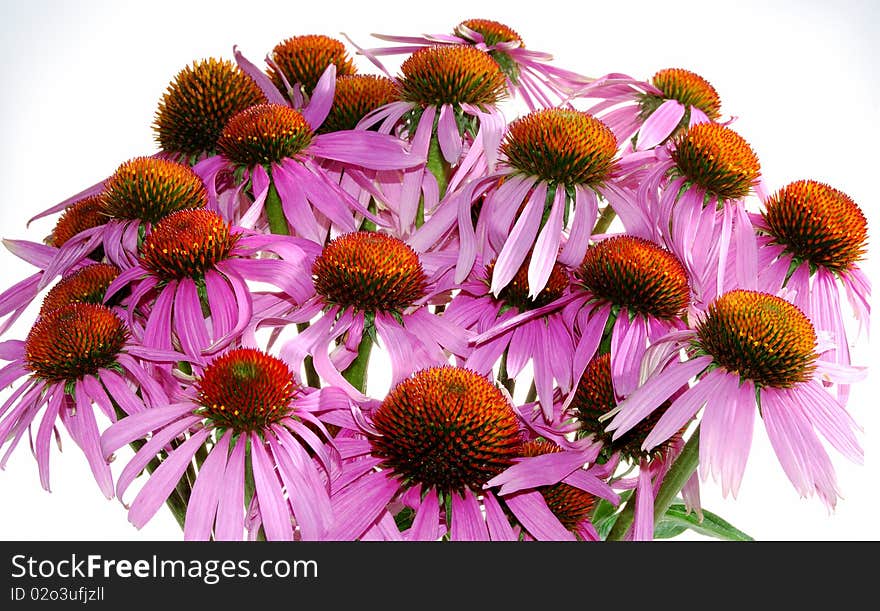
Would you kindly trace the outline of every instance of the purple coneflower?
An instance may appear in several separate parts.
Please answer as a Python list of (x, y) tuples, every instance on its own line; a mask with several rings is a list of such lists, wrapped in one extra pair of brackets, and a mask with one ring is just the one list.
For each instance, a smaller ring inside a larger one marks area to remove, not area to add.
[[(838, 283), (843, 286), (859, 325), (869, 326), (871, 282), (857, 263), (864, 256), (867, 236), (867, 220), (857, 204), (846, 194), (825, 184), (810, 180), (800, 180), (783, 187), (764, 202), (764, 209), (759, 217), (755, 215), (753, 223), (758, 234), (760, 282), (761, 290), (776, 294), (784, 287), (787, 291), (786, 297), (810, 318), (817, 331), (831, 334), (835, 348), (821, 354), (819, 359), (850, 366), (849, 343), (843, 317)], [(845, 403), (849, 386), (841, 383), (839, 398)]]
[(99, 245), (92, 251), (88, 253), (89, 244), (72, 244), (65, 247), (75, 236), (84, 231), (104, 224), (108, 219), (101, 211), (100, 197), (91, 196), (68, 206), (43, 244), (22, 240), (3, 240), (4, 246), (17, 256), (37, 267), (37, 271), (0, 294), (0, 316), (9, 315), (0, 327), (0, 334), (4, 333), (24, 312), (42, 290), (58, 275), (63, 275), (103, 258), (103, 249)]
[[(448, 283), (426, 273), (419, 255), (398, 238), (375, 232), (356, 232), (343, 235), (331, 241), (316, 258), (306, 258), (301, 263), (311, 267), (299, 273), (313, 277), (313, 296), (283, 318), (300, 324), (321, 315), (309, 328), (287, 343), (281, 352), (294, 367), (300, 366), (306, 356), (313, 356), (316, 371), (328, 382), (345, 389), (355, 398), (365, 398), (341, 374), (357, 356), (363, 341), (374, 337), (384, 344), (390, 358), (392, 385), (416, 370), (449, 362), (446, 350), (460, 357), (467, 352), (467, 337), (454, 325), (430, 312), (426, 306), (432, 297), (448, 289)], [(328, 357), (328, 349), (339, 337), (342, 343)]]
[[(457, 225), (460, 250), (455, 280), (461, 281), (468, 275), (478, 253), (485, 261), (497, 257), (491, 280), (491, 291), (497, 296), (516, 274), (522, 263), (529, 257), (528, 282), (531, 296), (537, 295), (544, 287), (557, 260), (569, 266), (577, 265), (583, 257), (598, 214), (598, 196), (608, 194), (607, 182), (614, 166), (618, 143), (611, 131), (597, 119), (583, 112), (567, 109), (548, 109), (531, 113), (511, 123), (500, 149), (505, 161), (498, 171), (473, 181), (456, 194), (437, 213), (409, 242), (418, 248), (428, 248)], [(476, 231), (471, 220), (472, 209), (479, 202)], [(562, 246), (566, 228), (568, 232), (567, 240)]]
[[(680, 331), (657, 343), (666, 359), (657, 356), (656, 362), (670, 361), (665, 367), (658, 367), (647, 381), (618, 405), (617, 412), (607, 428), (616, 440), (643, 420), (694, 377), (696, 382), (675, 398), (640, 446), (649, 452), (672, 437), (703, 408), (699, 430), (700, 478), (720, 479), (724, 495), (737, 493), (750, 451), (756, 405), (771, 443), (788, 478), (803, 498), (815, 493), (832, 509), (838, 495), (833, 466), (816, 432), (847, 458), (860, 463), (864, 454), (853, 432), (859, 428), (840, 403), (825, 390), (817, 377), (832, 374), (839, 380), (848, 380), (841, 371), (825, 372), (816, 352), (816, 336), (810, 321), (796, 306), (774, 295), (746, 290), (734, 290), (715, 299), (693, 331)], [(688, 358), (682, 362), (676, 357), (684, 349)]]
[(739, 288), (755, 288), (757, 273), (757, 244), (744, 201), (753, 191), (760, 197), (764, 192), (759, 161), (747, 142), (737, 133), (724, 126), (713, 123), (701, 123), (692, 126), (657, 151), (657, 161), (638, 189), (638, 200), (647, 206), (647, 215), (654, 224), (655, 239), (675, 253), (689, 271), (696, 300), (704, 304), (725, 291), (726, 278), (732, 268)]
[[(252, 296), (246, 280), (269, 282), (294, 299), (305, 300), (311, 285), (298, 273), (300, 268), (286, 258), (298, 260), (306, 255), (301, 248), (306, 242), (295, 243), (289, 236), (260, 235), (232, 226), (217, 214), (208, 210), (182, 210), (167, 216), (154, 226), (143, 242), (139, 263), (119, 274), (106, 293), (108, 298), (124, 287), (131, 287), (131, 296), (126, 309), (129, 324), (146, 346), (168, 350), (177, 349), (193, 358), (227, 346), (251, 321), (253, 311)], [(149, 303), (144, 322), (139, 322), (141, 305)], [(273, 253), (277, 258), (255, 259), (259, 253)]]
[[(483, 374), (491, 373), (493, 366), (503, 357), (504, 368), (503, 375), (512, 380), (516, 379), (531, 359), (537, 396), (548, 421), (551, 416), (554, 382), (563, 393), (568, 393), (572, 384), (571, 358), (559, 358), (574, 353), (574, 341), (567, 322), (558, 309), (543, 316), (528, 319), (477, 345), (466, 359), (463, 366)], [(494, 262), (484, 269), (474, 273), (471, 278), (461, 285), (460, 290), (451, 300), (442, 316), (451, 323), (479, 335), (488, 332), (518, 314), (546, 306), (564, 295), (571, 284), (570, 273), (562, 264), (556, 263), (544, 288), (537, 296), (531, 297), (527, 276), (527, 264), (523, 263), (513, 280), (496, 297), (488, 290)]]
[[(80, 231), (67, 240), (64, 246), (79, 247), (78, 251), (69, 250), (61, 252), (82, 252), (85, 257), (101, 246), (107, 260), (122, 269), (130, 268), (137, 263), (140, 244), (144, 234), (153, 225), (172, 213), (182, 210), (204, 208), (208, 202), (208, 193), (200, 177), (188, 166), (165, 159), (153, 157), (136, 157), (120, 165), (114, 173), (104, 182), (98, 196), (100, 207), (99, 213), (107, 218), (105, 223)], [(60, 265), (56, 258), (55, 265)]]
[(528, 540), (569, 540), (597, 541), (601, 538), (590, 520), (599, 499), (605, 499), (615, 505), (619, 504), (620, 498), (605, 481), (611, 474), (606, 465), (593, 465), (584, 469), (585, 464), (594, 462), (599, 450), (598, 444), (570, 443), (565, 448), (549, 440), (539, 438), (526, 441), (522, 444), (520, 454), (513, 465), (487, 482), (486, 488), (497, 488), (495, 493), (501, 502), (510, 512), (523, 531), (516, 537)]
[(577, 97), (601, 100), (586, 110), (597, 116), (612, 129), (620, 142), (633, 141), (632, 150), (644, 151), (659, 145), (681, 130), (698, 123), (713, 122), (719, 120), (721, 103), (717, 91), (708, 81), (693, 72), (678, 68), (668, 68), (656, 72), (648, 83), (620, 74), (610, 74), (597, 79), (579, 91)]
[[(615, 481), (614, 487), (618, 489), (634, 488), (636, 496), (633, 529), (629, 537), (634, 540), (653, 540), (654, 510), (654, 499), (666, 473), (684, 446), (682, 435), (684, 428), (650, 451), (645, 451), (641, 447), (645, 438), (672, 402), (667, 401), (645, 419), (628, 432), (616, 439), (612, 439), (612, 434), (606, 431), (602, 416), (614, 410), (623, 399), (615, 391), (612, 374), (610, 353), (606, 353), (592, 358), (578, 383), (570, 407), (579, 425), (579, 435), (584, 435), (601, 443), (603, 447), (601, 457), (613, 468), (619, 461), (639, 467), (639, 477)], [(694, 473), (681, 491), (687, 507), (700, 513), (699, 486), (698, 476)]]
[(111, 421), (117, 420), (117, 408), (130, 415), (168, 400), (162, 385), (161, 368), (144, 363), (142, 359), (170, 363), (180, 356), (139, 346), (131, 342), (129, 331), (122, 320), (110, 309), (102, 305), (76, 300), (78, 290), (64, 290), (55, 296), (63, 304), (42, 314), (24, 341), (12, 340), (1, 343), (0, 358), (11, 362), (0, 370), (0, 387), (4, 388), (26, 375), (26, 381), (13, 391), (0, 409), (0, 439), (9, 444), (0, 466), (5, 466), (6, 461), (24, 434), (37, 419), (38, 413), (44, 407), (33, 446), (42, 486), (49, 491), (49, 454), (51, 437), (59, 419), (85, 455), (101, 491), (110, 499), (113, 495), (112, 475), (99, 447), (100, 433), (93, 404)]
[(530, 111), (542, 107), (554, 107), (567, 99), (572, 92), (593, 80), (579, 74), (552, 66), (548, 63), (553, 59), (551, 54), (526, 48), (519, 34), (509, 27), (496, 21), (485, 19), (468, 19), (455, 26), (453, 34), (431, 34), (420, 36), (395, 36), (372, 34), (377, 38), (391, 42), (400, 43), (404, 46), (363, 49), (359, 50), (384, 71), (383, 65), (375, 58), (381, 56), (415, 52), (425, 47), (443, 45), (455, 46), (468, 45), (487, 53), (498, 63), (506, 78), (506, 87), (511, 96), (520, 96)]
[(185, 162), (192, 165), (203, 159), (216, 153), (216, 145), (223, 128), (235, 114), (251, 106), (266, 102), (266, 98), (252, 79), (231, 61), (210, 58), (193, 62), (180, 71), (168, 86), (159, 103), (153, 125), (156, 140), (163, 154), (172, 159)]
[(320, 84), (332, 65), (332, 75), (339, 77), (355, 75), (357, 71), (342, 42), (336, 39), (323, 35), (301, 35), (288, 38), (278, 43), (266, 58), (269, 69), (267, 77), (236, 49), (235, 56), (240, 66), (255, 79), (272, 103), (289, 103), (294, 109), (306, 109), (317, 90), (322, 88)]
[(56, 276), (65, 274), (95, 260), (105, 259), (123, 270), (136, 264), (141, 238), (151, 225), (174, 211), (206, 206), (208, 195), (202, 182), (189, 167), (169, 160), (150, 157), (138, 157), (121, 164), (113, 175), (95, 186), (41, 213), (34, 219), (64, 210), (44, 245), (21, 240), (5, 240), (3, 244), (15, 254), (38, 267), (39, 271), (18, 283), (0, 295), (0, 316), (11, 314), (0, 329), (4, 332), (37, 296)]
[(398, 100), (384, 106), (371, 113), (360, 122), (359, 127), (365, 129), (377, 126), (380, 133), (394, 133), (411, 142), (413, 154), (428, 160), (432, 167), (423, 165), (408, 170), (399, 186), (400, 192), (391, 198), (397, 204), (398, 235), (407, 236), (416, 228), (420, 208), (425, 215), (432, 213), (446, 190), (451, 191), (471, 177), (494, 168), (498, 146), (506, 121), (497, 105), (505, 95), (504, 75), (496, 62), (486, 54), (470, 46), (452, 46), (435, 46), (418, 49), (401, 64), (401, 76), (395, 79), (398, 90)]
[[(300, 387), (286, 362), (256, 349), (238, 348), (214, 358), (176, 400), (123, 419), (108, 429), (100, 439), (104, 455), (109, 457), (120, 447), (148, 436), (148, 441), (139, 449), (120, 475), (115, 489), (120, 500), (132, 482), (163, 448), (172, 447), (132, 501), (128, 518), (138, 529), (148, 522), (168, 498), (198, 453), (200, 463), (187, 506), (183, 537), (188, 540), (241, 540), (247, 526), (255, 537), (261, 528), (268, 540), (321, 539), (333, 523), (328, 492), (329, 474), (335, 451), (320, 437), (331, 438), (319, 417), (327, 408), (323, 395), (327, 392)], [(246, 478), (253, 474), (253, 497), (246, 498)], [(335, 407), (348, 408), (343, 396), (333, 396)]]
[[(320, 165), (321, 161), (331, 160), (359, 168), (374, 170), (397, 170), (418, 165), (425, 159), (409, 154), (404, 143), (390, 136), (363, 130), (350, 130), (319, 134), (314, 132), (324, 120), (332, 102), (332, 71), (329, 71), (330, 91), (322, 93), (325, 103), (319, 103), (317, 92), (309, 108), (322, 107), (322, 112), (315, 116), (307, 116), (288, 106), (270, 103), (253, 106), (233, 116), (222, 132), (217, 144), (218, 156), (208, 158), (196, 166), (214, 196), (211, 204), (226, 218), (244, 227), (254, 227), (262, 218), (272, 233), (295, 234), (320, 244), (325, 242), (331, 225), (343, 232), (358, 230), (355, 213), (378, 223), (383, 223), (346, 191)], [(222, 172), (232, 172), (241, 177), (236, 186), (221, 194), (217, 194), (216, 177)], [(243, 197), (246, 191), (251, 191), (253, 199)]]
[[(681, 318), (689, 304), (690, 293), (687, 273), (679, 260), (671, 253), (651, 241), (625, 235), (619, 235), (599, 241), (588, 249), (570, 291), (548, 304), (505, 320), (472, 340), (478, 346), (527, 321), (557, 311), (574, 334), (574, 351), (567, 354), (555, 353), (556, 358), (570, 361), (573, 381), (579, 379), (591, 359), (600, 349), (610, 352), (615, 392), (620, 396), (625, 396), (638, 386), (641, 373), (641, 362), (649, 345), (670, 332), (685, 327)], [(570, 393), (565, 406), (572, 400), (574, 393)]]
[(517, 416), (507, 396), (487, 379), (469, 370), (449, 366), (425, 369), (397, 384), (371, 415), (371, 422), (363, 422), (367, 437), (338, 440), (340, 451), (346, 460), (331, 497), (335, 520), (329, 539), (352, 540), (374, 537), (401, 538), (393, 515), (405, 507), (414, 514), (411, 526), (401, 534), (407, 540), (436, 540), (446, 536), (452, 540), (508, 540), (517, 538), (494, 492), (482, 488), (490, 479), (506, 469), (520, 453), (522, 442)]

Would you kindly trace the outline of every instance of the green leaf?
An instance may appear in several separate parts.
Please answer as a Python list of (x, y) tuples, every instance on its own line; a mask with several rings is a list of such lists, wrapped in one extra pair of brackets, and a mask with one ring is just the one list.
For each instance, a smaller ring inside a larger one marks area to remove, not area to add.
[(752, 537), (736, 528), (718, 515), (704, 509), (702, 522), (694, 511), (688, 514), (684, 504), (673, 504), (669, 508), (655, 530), (655, 538), (667, 538), (657, 536), (656, 532), (662, 527), (662, 533), (667, 534), (680, 527), (682, 529), (678, 534), (688, 529), (705, 536), (730, 541), (754, 541)]
[(619, 515), (619, 509), (629, 498), (634, 491), (628, 490), (620, 494), (620, 505), (615, 505), (604, 499), (600, 500), (593, 513), (592, 522), (598, 533), (601, 540), (605, 539), (617, 520)]
[(654, 527), (654, 539), (667, 539), (675, 537), (679, 535), (688, 529), (688, 527), (678, 522), (663, 519)]

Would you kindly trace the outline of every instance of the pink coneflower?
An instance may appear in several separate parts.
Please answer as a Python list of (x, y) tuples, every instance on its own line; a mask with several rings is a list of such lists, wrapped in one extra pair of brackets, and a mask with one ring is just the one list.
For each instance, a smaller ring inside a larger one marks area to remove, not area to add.
[[(339, 440), (340, 451), (347, 460), (331, 497), (336, 523), (327, 538), (341, 540), (361, 539), (378, 529), (387, 538), (400, 537), (392, 519), (394, 512), (406, 507), (414, 513), (412, 524), (401, 536), (410, 540), (436, 540), (447, 535), (452, 540), (510, 540), (517, 538), (494, 493), (483, 489), (486, 482), (506, 469), (519, 454), (522, 442), (517, 417), (507, 396), (487, 379), (472, 371), (453, 367), (440, 367), (422, 370), (398, 384), (371, 415), (371, 422), (363, 422), (368, 438)], [(382, 526), (391, 520), (391, 530)]]
[[(592, 539), (588, 517), (595, 497), (618, 499), (605, 482), (603, 470), (582, 469), (598, 452), (597, 444), (568, 441), (545, 452), (532, 452), (522, 445), (529, 439), (508, 396), (484, 377), (468, 369), (447, 366), (424, 369), (398, 384), (377, 407), (358, 420), (366, 438), (336, 439), (346, 460), (331, 497), (337, 522), (329, 537), (335, 539), (488, 540), (573, 540), (576, 534)], [(394, 516), (400, 521), (402, 533), (395, 527)]]
[[(610, 351), (615, 392), (624, 397), (639, 385), (640, 363), (649, 345), (672, 331), (685, 327), (681, 317), (688, 307), (690, 295), (687, 273), (679, 260), (671, 253), (651, 241), (622, 234), (599, 241), (587, 250), (571, 290), (549, 304), (502, 321), (492, 329), (472, 339), (478, 346), (527, 321), (558, 311), (573, 333), (575, 350), (564, 354), (556, 351), (553, 357), (570, 361), (573, 381), (579, 379), (587, 364), (598, 351)], [(572, 400), (574, 394), (570, 392), (566, 405)]]
[[(309, 328), (287, 343), (281, 352), (294, 367), (298, 367), (307, 355), (313, 356), (316, 371), (328, 382), (344, 389), (355, 398), (365, 398), (341, 374), (356, 357), (363, 340), (374, 337), (384, 344), (390, 358), (392, 385), (418, 369), (448, 363), (447, 351), (460, 357), (467, 352), (467, 337), (454, 325), (430, 312), (426, 305), (434, 295), (448, 290), (447, 283), (428, 276), (418, 254), (397, 238), (375, 232), (356, 232), (343, 235), (331, 241), (318, 256), (303, 259), (301, 275), (313, 277), (313, 296), (283, 318), (300, 324), (321, 315)], [(332, 361), (327, 351), (339, 337), (341, 345), (333, 350)]]
[[(671, 401), (665, 402), (644, 420), (619, 438), (612, 440), (612, 434), (605, 430), (604, 416), (615, 409), (623, 399), (615, 391), (612, 374), (610, 354), (606, 353), (591, 359), (579, 382), (570, 405), (579, 427), (579, 434), (595, 440), (603, 445), (601, 457), (615, 467), (618, 461), (637, 466), (639, 470), (638, 478), (617, 480), (614, 485), (617, 489), (636, 489), (634, 524), (630, 538), (636, 540), (653, 540), (654, 510), (654, 499), (668, 470), (683, 447), (682, 429), (649, 452), (641, 448), (643, 441), (669, 406)], [(682, 490), (682, 495), (688, 508), (700, 512), (699, 489), (699, 479), (694, 473)]]
[[(568, 326), (559, 309), (542, 316), (529, 319), (475, 346), (463, 365), (482, 374), (489, 374), (496, 363), (503, 358), (506, 376), (512, 380), (516, 379), (531, 359), (537, 396), (548, 421), (551, 417), (554, 383), (566, 394), (572, 387), (571, 359), (559, 356), (573, 354), (575, 344)], [(518, 314), (539, 308), (557, 300), (566, 293), (571, 283), (570, 273), (562, 264), (556, 264), (543, 290), (535, 297), (530, 296), (526, 263), (522, 265), (513, 280), (496, 297), (488, 290), (494, 262), (461, 285), (460, 290), (451, 300), (442, 316), (451, 323), (479, 335), (488, 332)]]
[(52, 434), (59, 419), (85, 455), (101, 491), (110, 499), (114, 495), (110, 466), (105, 462), (99, 446), (99, 430), (93, 406), (97, 405), (108, 419), (115, 421), (117, 417), (116, 407), (129, 414), (145, 411), (146, 407), (168, 400), (161, 384), (162, 369), (142, 362), (141, 358), (165, 363), (176, 360), (180, 355), (144, 348), (131, 342), (129, 331), (121, 319), (107, 307), (98, 304), (73, 301), (44, 313), (34, 325), (25, 341), (12, 340), (1, 343), (0, 358), (11, 362), (0, 370), (0, 387), (4, 388), (22, 377), (28, 377), (8, 398), (0, 410), (0, 439), (9, 444), (0, 466), (5, 466), (6, 461), (24, 434), (37, 419), (39, 411), (45, 407), (33, 445), (42, 486), (49, 491), (49, 453)]
[(266, 98), (253, 80), (231, 61), (209, 58), (193, 62), (179, 72), (168, 86), (158, 105), (153, 126), (156, 141), (163, 153), (173, 159), (193, 165), (207, 156), (215, 154), (217, 141), (224, 127), (235, 114), (251, 106), (266, 102)]
[(327, 117), (316, 131), (320, 133), (325, 133), (355, 129), (363, 118), (378, 108), (397, 100), (397, 86), (393, 80), (386, 77), (371, 75), (358, 75), (337, 75), (334, 91), (333, 102)]
[(208, 194), (202, 181), (189, 167), (170, 160), (156, 157), (137, 157), (121, 164), (109, 178), (95, 186), (41, 213), (37, 218), (64, 210), (52, 232), (41, 245), (21, 240), (5, 240), (4, 244), (15, 254), (41, 269), (0, 295), (0, 316), (11, 313), (0, 329), (4, 332), (54, 278), (93, 262), (105, 260), (124, 270), (136, 265), (142, 238), (152, 225), (175, 211), (202, 208), (208, 203)]
[(720, 99), (714, 87), (702, 77), (690, 71), (678, 68), (668, 68), (656, 72), (648, 83), (620, 74), (611, 74), (599, 78), (578, 91), (577, 97), (601, 100), (587, 109), (610, 127), (620, 142), (632, 141), (630, 147), (636, 151), (644, 151), (661, 144), (679, 131), (695, 124), (716, 121), (720, 118)]
[[(544, 287), (557, 260), (569, 266), (577, 265), (584, 255), (598, 212), (598, 195), (605, 195), (607, 181), (613, 168), (617, 151), (617, 142), (612, 132), (597, 119), (580, 111), (565, 109), (549, 109), (534, 112), (518, 119), (510, 125), (500, 149), (505, 161), (497, 172), (473, 181), (452, 197), (409, 242), (418, 248), (427, 248), (457, 226), (460, 251), (455, 280), (461, 281), (467, 276), (478, 253), (485, 261), (497, 257), (491, 280), (491, 290), (496, 296), (509, 283), (529, 255), (528, 282), (531, 296), (537, 295)], [(473, 206), (480, 201), (476, 231), (471, 220)], [(569, 237), (560, 252), (566, 228)]]
[[(287, 236), (260, 235), (232, 226), (210, 210), (182, 210), (166, 217), (154, 226), (143, 242), (138, 263), (120, 274), (107, 291), (108, 298), (124, 287), (130, 287), (132, 295), (126, 307), (129, 323), (146, 346), (169, 350), (175, 348), (192, 357), (216, 351), (226, 346), (250, 323), (253, 312), (252, 297), (246, 280), (269, 282), (294, 299), (305, 300), (311, 285), (299, 275), (299, 268), (285, 258), (299, 259), (306, 255), (300, 246)], [(139, 322), (141, 305), (150, 304), (143, 323)], [(259, 253), (274, 253), (278, 258), (255, 259)]]
[(760, 172), (760, 164), (754, 152), (740, 135), (726, 127), (713, 123), (701, 123), (692, 126), (657, 151), (657, 161), (638, 189), (638, 198), (647, 208), (647, 215), (654, 224), (655, 240), (663, 244), (678, 256), (690, 273), (696, 300), (704, 304), (724, 292), (726, 279), (732, 269), (739, 288), (754, 288), (757, 275), (757, 248), (751, 222), (745, 208), (745, 198), (753, 192), (760, 196), (764, 193)]
[[(820, 359), (845, 365), (850, 365), (849, 343), (842, 313), (838, 283), (842, 285), (857, 320), (867, 328), (870, 315), (870, 281), (858, 265), (865, 252), (865, 242), (867, 238), (867, 221), (857, 204), (846, 194), (825, 184), (810, 180), (800, 180), (783, 187), (764, 202), (765, 207), (760, 216), (754, 215), (753, 223), (758, 234), (760, 282), (762, 290), (776, 294), (785, 286), (788, 299), (810, 318), (817, 331), (830, 333), (835, 347), (820, 355)], [(839, 385), (839, 398), (845, 402), (849, 385)]]
[[(151, 226), (172, 213), (181, 210), (204, 208), (208, 202), (208, 193), (201, 179), (190, 167), (165, 159), (153, 157), (136, 157), (120, 165), (114, 173), (102, 183), (98, 191), (99, 213), (107, 218), (105, 223), (79, 231), (65, 242), (62, 252), (70, 253), (65, 259), (76, 253), (86, 256), (101, 247), (107, 260), (124, 270), (136, 264), (141, 239)], [(55, 265), (61, 265), (56, 258)]]
[(505, 95), (504, 75), (496, 62), (486, 54), (470, 46), (435, 46), (418, 49), (401, 64), (401, 76), (395, 79), (399, 100), (381, 107), (364, 118), (358, 126), (363, 129), (377, 128), (380, 133), (395, 133), (411, 143), (413, 153), (433, 164), (432, 169), (424, 165), (406, 171), (397, 195), (391, 197), (397, 207), (398, 235), (409, 235), (415, 228), (420, 209), (427, 216), (437, 207), (439, 199), (447, 190), (451, 191), (471, 177), (494, 168), (498, 146), (506, 121), (497, 105)]
[(296, 109), (307, 109), (312, 98), (317, 96), (316, 91), (322, 89), (321, 82), (327, 82), (326, 77), (330, 68), (331, 78), (354, 75), (357, 71), (342, 42), (336, 39), (323, 35), (301, 35), (288, 38), (278, 43), (266, 58), (270, 70), (266, 76), (235, 48), (235, 54), (238, 65), (257, 82), (270, 102), (290, 105)]
[[(815, 493), (832, 509), (838, 495), (834, 469), (817, 432), (847, 458), (861, 463), (863, 454), (854, 433), (858, 426), (838, 401), (828, 394), (816, 376), (831, 376), (847, 380), (840, 371), (824, 371), (816, 351), (816, 336), (812, 324), (797, 307), (774, 295), (738, 289), (715, 299), (693, 331), (676, 333), (658, 343), (670, 363), (656, 369), (649, 379), (622, 402), (608, 428), (617, 440), (692, 379), (697, 381), (675, 399), (642, 443), (642, 450), (650, 451), (673, 436), (702, 408), (699, 436), (700, 478), (720, 478), (723, 494), (737, 494), (751, 446), (755, 409), (757, 405), (771, 443), (788, 478), (803, 498)], [(684, 349), (688, 358), (681, 362), (676, 356)]]
[(573, 72), (555, 67), (548, 63), (554, 58), (548, 53), (527, 49), (518, 33), (504, 24), (489, 19), (468, 19), (455, 26), (453, 34), (431, 34), (420, 36), (395, 36), (372, 34), (375, 38), (403, 45), (395, 47), (360, 49), (363, 54), (384, 70), (377, 57), (381, 56), (415, 52), (425, 47), (443, 45), (453, 46), (466, 45), (487, 53), (499, 64), (506, 78), (506, 87), (511, 96), (519, 96), (531, 111), (541, 107), (553, 107), (567, 99), (571, 92), (589, 83), (592, 79)]
[[(109, 457), (120, 447), (148, 436), (148, 441), (139, 449), (120, 475), (115, 489), (120, 500), (139, 473), (170, 443), (172, 447), (130, 504), (129, 521), (139, 529), (148, 522), (169, 497), (198, 452), (204, 452), (187, 506), (183, 537), (188, 540), (242, 540), (246, 526), (264, 533), (268, 540), (322, 539), (332, 522), (328, 491), (329, 470), (335, 451), (322, 440), (331, 438), (320, 418), (326, 407), (321, 391), (300, 387), (286, 362), (256, 349), (238, 348), (214, 358), (175, 401), (120, 420), (106, 431), (100, 441), (105, 456)], [(253, 498), (246, 498), (246, 474), (253, 474)], [(335, 408), (348, 408), (343, 397), (334, 396)]]
[[(332, 102), (332, 72), (330, 90), (323, 93), (325, 104), (313, 97), (310, 108), (320, 106), (324, 111), (312, 118), (288, 106), (273, 103), (256, 105), (235, 115), (223, 130), (217, 144), (218, 156), (208, 158), (194, 168), (202, 175), (212, 194), (212, 206), (226, 218), (244, 227), (254, 227), (261, 219), (273, 233), (288, 234), (292, 232), (320, 244), (325, 242), (331, 225), (343, 232), (357, 230), (356, 213), (377, 223), (383, 223), (343, 188), (319, 165), (322, 161), (333, 160), (350, 166), (372, 170), (399, 170), (421, 164), (425, 160), (407, 152), (405, 143), (387, 135), (361, 130), (350, 130), (320, 134), (314, 132), (324, 120)], [(242, 177), (226, 192), (218, 194), (216, 180), (221, 171)]]
[(101, 202), (99, 196), (89, 196), (68, 206), (43, 244), (22, 240), (3, 240), (4, 246), (17, 256), (37, 267), (37, 271), (0, 294), (0, 316), (9, 315), (0, 327), (0, 334), (4, 333), (24, 312), (42, 290), (58, 275), (62, 275), (103, 258), (102, 246), (87, 243), (70, 243), (72, 239), (82, 232), (102, 225), (109, 219), (101, 211)]
[(598, 444), (573, 443), (566, 448), (545, 439), (531, 439), (523, 443), (519, 458), (515, 459), (515, 464), (487, 482), (486, 488), (499, 488), (495, 493), (523, 529), (522, 538), (540, 540), (574, 540), (597, 541), (601, 538), (590, 520), (599, 499), (604, 498), (615, 505), (619, 504), (619, 497), (605, 481), (612, 474), (605, 465), (593, 465), (585, 469), (585, 464), (594, 462), (599, 450)]

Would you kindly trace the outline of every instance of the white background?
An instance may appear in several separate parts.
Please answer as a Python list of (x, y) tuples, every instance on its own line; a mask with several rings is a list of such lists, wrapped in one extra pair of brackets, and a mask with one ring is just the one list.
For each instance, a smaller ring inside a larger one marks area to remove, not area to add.
[[(156, 105), (171, 78), (189, 62), (211, 56), (231, 58), (233, 43), (256, 63), (280, 40), (294, 35), (345, 32), (362, 45), (373, 45), (368, 33), (413, 34), (448, 31), (466, 17), (497, 19), (516, 29), (530, 48), (554, 52), (558, 65), (594, 76), (619, 71), (645, 79), (663, 67), (684, 67), (705, 76), (718, 89), (725, 113), (740, 116), (734, 127), (756, 150), (771, 190), (798, 178), (816, 178), (844, 190), (860, 203), (869, 218), (869, 230), (876, 244), (878, 217), (876, 145), (878, 140), (877, 3), (870, 1), (796, 1), (716, 3), (702, 1), (552, 2), (324, 2), (210, 1), (93, 2), (40, 0), (23, 3), (1, 0), (0, 129), (0, 237), (40, 240), (53, 228), (54, 217), (25, 228), (27, 218), (110, 174), (122, 160), (155, 151), (151, 126)], [(853, 391), (850, 410), (864, 428), (865, 466), (856, 466), (835, 458), (843, 498), (831, 515), (817, 499), (800, 500), (772, 454), (760, 421), (739, 499), (720, 499), (720, 487), (709, 481), (703, 488), (704, 505), (760, 540), (880, 539), (876, 512), (880, 474), (876, 374)], [(25, 440), (0, 474), (0, 539), (92, 540), (181, 538), (176, 525), (164, 510), (140, 532), (131, 527), (120, 504), (101, 497), (82, 456), (65, 435), (65, 453), (52, 453), (52, 494), (42, 490)], [(32, 270), (4, 250), (0, 254), (0, 289), (7, 288)], [(863, 336), (855, 353), (859, 362), (871, 366), (874, 355)], [(6, 336), (23, 338), (30, 326), (26, 321)], [(865, 265), (876, 281), (876, 250)]]

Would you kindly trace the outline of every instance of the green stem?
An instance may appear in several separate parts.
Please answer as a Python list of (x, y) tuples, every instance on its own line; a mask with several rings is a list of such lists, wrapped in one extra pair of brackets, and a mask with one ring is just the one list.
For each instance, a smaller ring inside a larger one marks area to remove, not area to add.
[(655, 525), (659, 522), (673, 502), (675, 498), (696, 470), (699, 463), (699, 425), (694, 431), (673, 465), (666, 475), (654, 502), (654, 521)]
[(501, 383), (512, 397), (514, 395), (515, 387), (515, 381), (509, 377), (507, 370), (507, 365), (508, 351), (506, 348), (502, 355), (497, 378), (499, 383)]
[(274, 183), (270, 181), (268, 191), (265, 202), (265, 209), (269, 225), (270, 233), (279, 235), (290, 235), (289, 226), (283, 210), (281, 200)]
[[(368, 218), (364, 218), (361, 224), (360, 231), (366, 231), (375, 232), (377, 228), (376, 224)], [(377, 206), (374, 198), (371, 197), (368, 205), (367, 210), (371, 213), (375, 214), (377, 211)]]
[(367, 370), (373, 343), (373, 341), (369, 334), (365, 332), (358, 348), (358, 355), (348, 368), (341, 372), (344, 378), (362, 393), (366, 394), (367, 376)]
[(533, 380), (525, 398), (525, 403), (529, 403), (535, 401), (537, 397), (537, 391), (536, 384)]
[[(321, 380), (315, 369), (312, 356), (305, 356), (304, 364), (307, 386), (314, 388), (321, 388)], [(297, 323), (297, 329), (298, 333), (304, 332), (309, 326), (309, 322)]]
[(428, 170), (433, 174), (437, 181), (439, 189), (440, 199), (444, 196), (449, 180), (451, 173), (451, 166), (444, 158), (440, 147), (438, 138), (435, 133), (430, 141), (426, 165)]
[[(697, 427), (666, 475), (660, 488), (654, 500), (654, 524), (656, 525), (665, 514), (677, 495), (697, 468), (699, 460), (699, 427)], [(634, 495), (625, 505), (613, 527), (607, 536), (607, 540), (622, 540), (632, 524), (634, 519), (635, 497)]]
[(592, 235), (601, 234), (606, 232), (615, 218), (616, 214), (613, 208), (610, 204), (607, 204), (600, 215), (592, 231)]

